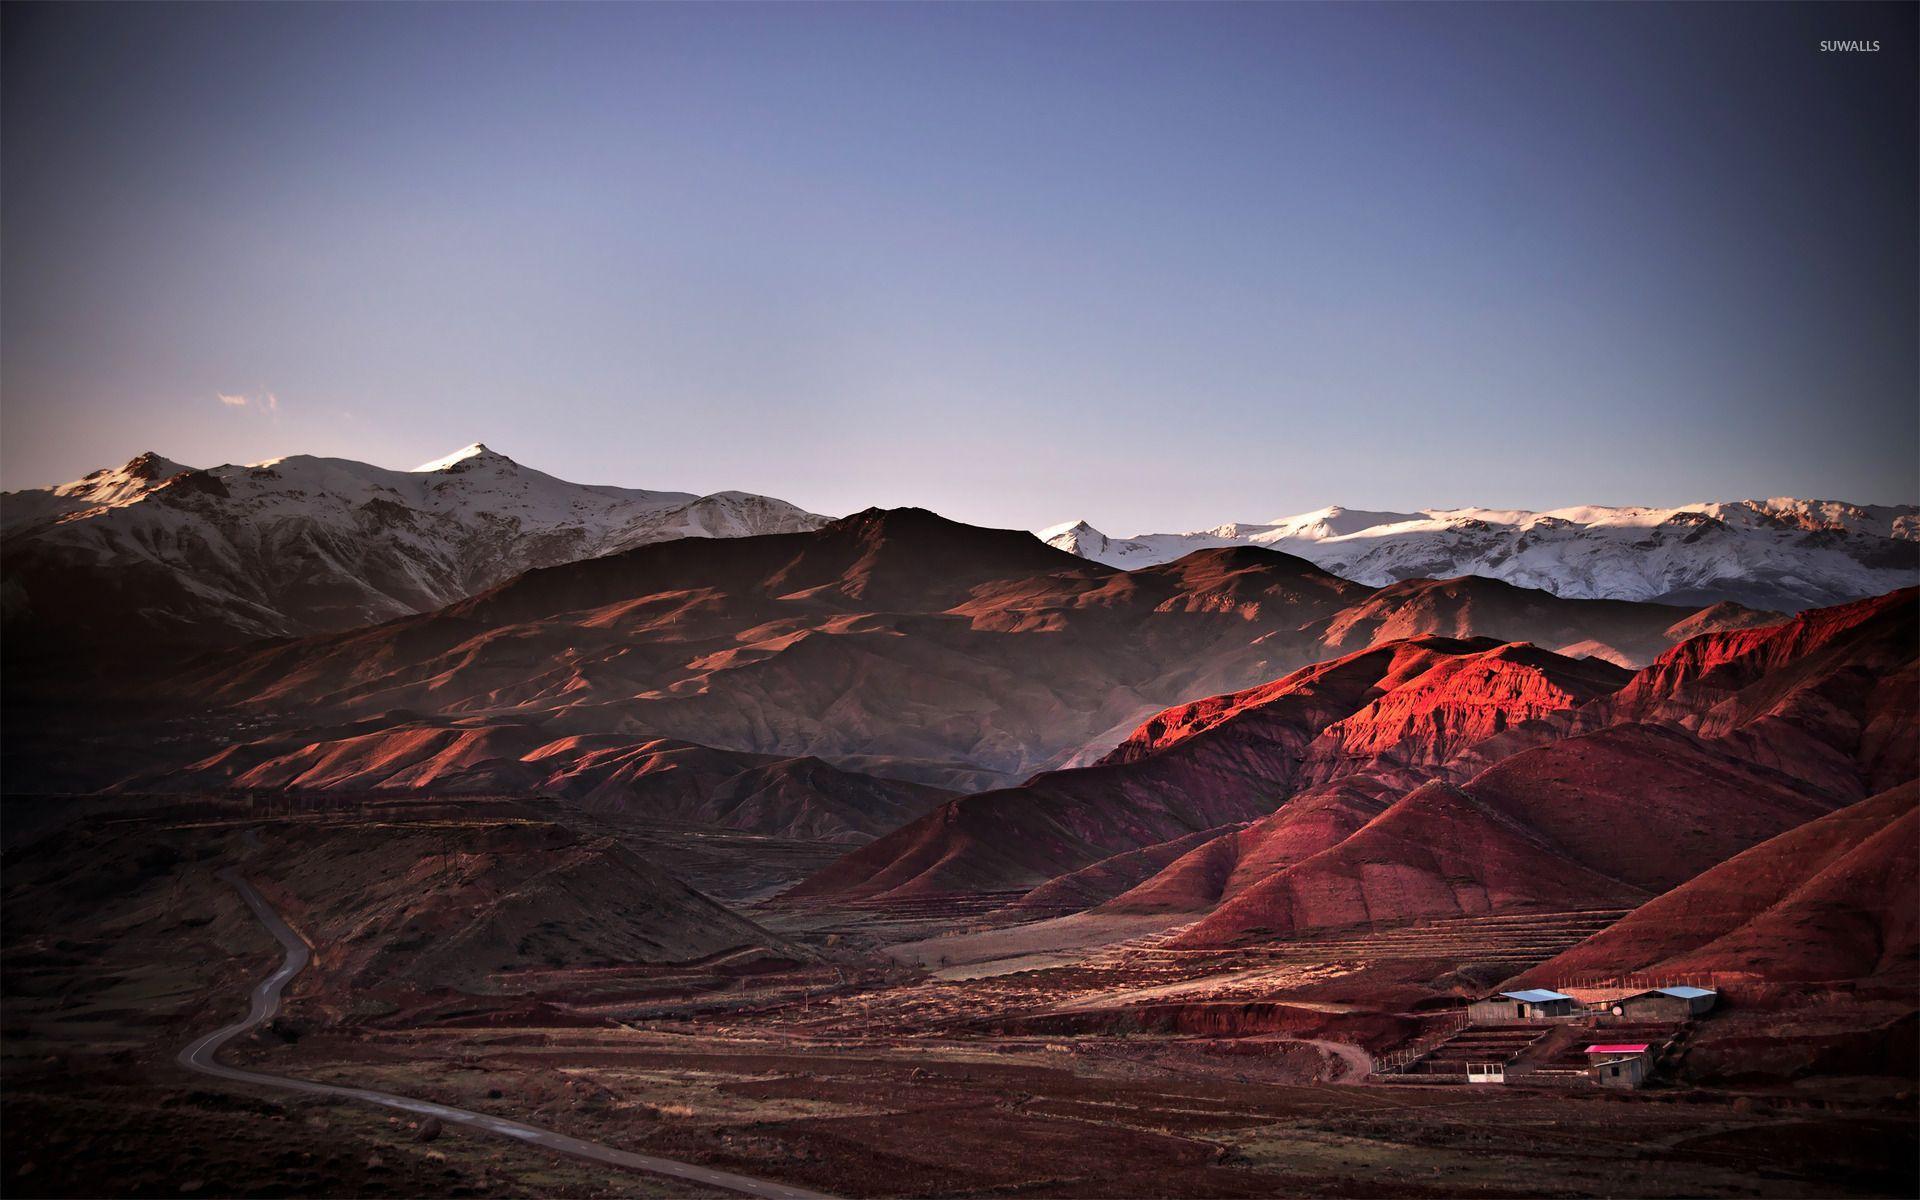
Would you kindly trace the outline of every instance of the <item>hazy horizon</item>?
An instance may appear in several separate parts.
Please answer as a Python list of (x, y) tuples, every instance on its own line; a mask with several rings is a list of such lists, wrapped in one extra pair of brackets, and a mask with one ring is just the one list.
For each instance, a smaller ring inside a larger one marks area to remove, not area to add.
[[(1628, 507), (1669, 508), (1696, 503), (1718, 503), (1786, 497), (1787, 493), (1775, 492), (1736, 496), (1694, 496), (1669, 500), (1573, 501), (1543, 505), (1521, 506), (1472, 503), (1416, 505), (1405, 509), (1336, 498), (1298, 508), (1223, 517), (1194, 527), (1118, 529), (1081, 515), (1006, 524), (1000, 527), (1039, 531), (1057, 525), (1084, 520), (1106, 534), (1119, 537), (1190, 532), (1230, 522), (1253, 524), (1300, 515), (1336, 505), (1347, 510), (1370, 512), (1475, 509), (1548, 512), (1590, 507)], [(630, 487), (661, 491), (688, 491), (704, 495), (725, 491), (756, 491), (749, 487), (667, 487), (644, 481), (568, 478), (568, 482), (592, 486)], [(157, 447), (148, 447), (115, 463), (103, 464), (102, 470), (118, 467), (142, 453), (152, 452), (186, 466), (204, 469), (234, 465), (253, 465), (308, 452), (296, 451), (233, 462), (190, 462)], [(1876, 500), (1848, 496), (1800, 495), (1791, 498), (1810, 501), (1846, 502), (1864, 506), (1892, 507), (1920, 505), (1920, 500)], [(796, 503), (810, 511), (838, 518), (869, 508), (932, 507), (909, 499), (891, 505), (863, 505), (840, 511), (812, 508), (785, 495), (776, 497)], [(413, 473), (447, 455), (429, 455), (423, 462), (405, 465), (326, 454), (318, 457), (345, 458), (390, 470)], [(479, 444), (528, 468), (554, 475), (537, 462), (530, 462), (506, 448), (483, 440)], [(80, 476), (50, 484), (27, 485), (28, 489), (72, 482)], [(964, 515), (934, 509), (942, 515), (965, 521)]]
[[(973, 523), (1026, 529), (1081, 518), (1112, 534), (1166, 532), (1313, 510), (1671, 504), (1784, 495), (1890, 505), (1920, 501), (1913, 10), (1910, 6), (474, 7), (14, 7), (5, 11), (1, 486), (55, 485), (149, 449), (200, 467), (311, 452), (406, 469), (475, 440), (565, 480), (657, 489), (760, 492), (829, 514), (913, 503)], [(1879, 38), (1878, 53), (1820, 53), (1823, 38)]]

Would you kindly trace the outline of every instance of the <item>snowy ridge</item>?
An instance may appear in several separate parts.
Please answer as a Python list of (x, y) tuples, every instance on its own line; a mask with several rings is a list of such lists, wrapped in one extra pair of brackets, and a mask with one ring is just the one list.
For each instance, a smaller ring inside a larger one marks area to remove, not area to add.
[(299, 455), (199, 471), (150, 453), (57, 487), (9, 493), (0, 498), (0, 519), (8, 561), (8, 616), (62, 603), (62, 592), (96, 572), (103, 587), (126, 586), (117, 579), (138, 579), (143, 623), (196, 640), (301, 634), (352, 626), (438, 608), (529, 569), (682, 537), (731, 537), (815, 529), (828, 520), (777, 499), (732, 491), (709, 495), (574, 484), (522, 465), (477, 443), (408, 472), (349, 460)]
[(1703, 503), (1672, 508), (1580, 506), (1541, 512), (1469, 508), (1408, 513), (1359, 511), (1333, 506), (1260, 524), (1232, 523), (1189, 533), (1110, 538), (1082, 520), (1039, 531), (1042, 541), (1084, 557), (1128, 570), (1170, 561), (1197, 549), (1235, 545), (1261, 546), (1297, 555), (1342, 576), (1376, 587), (1408, 578), (1488, 577), (1569, 597), (1708, 603), (1730, 599), (1754, 607), (1793, 611), (1884, 593), (1920, 581), (1920, 506), (1875, 506), (1784, 498)]

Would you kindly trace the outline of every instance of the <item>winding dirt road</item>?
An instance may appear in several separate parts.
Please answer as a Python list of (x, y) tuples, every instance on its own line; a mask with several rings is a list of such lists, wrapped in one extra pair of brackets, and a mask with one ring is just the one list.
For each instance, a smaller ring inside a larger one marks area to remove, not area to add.
[(341, 1098), (434, 1118), (484, 1133), (510, 1138), (544, 1149), (618, 1167), (672, 1177), (769, 1200), (831, 1200), (825, 1196), (796, 1187), (617, 1149), (511, 1120), (384, 1092), (248, 1071), (219, 1063), (217, 1055), (230, 1041), (269, 1020), (278, 1010), (284, 986), (311, 960), (308, 946), (250, 884), (230, 868), (219, 874), (239, 891), (262, 923), (286, 949), (285, 961), (250, 992), (250, 1011), (244, 1019), (204, 1035), (182, 1050), (176, 1058), (186, 1068), (225, 1080), (309, 1094)]

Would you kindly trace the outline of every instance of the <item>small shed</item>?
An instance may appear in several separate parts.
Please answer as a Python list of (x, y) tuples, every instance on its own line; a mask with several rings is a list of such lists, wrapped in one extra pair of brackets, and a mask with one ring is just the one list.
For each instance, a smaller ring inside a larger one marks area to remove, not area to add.
[(1655, 988), (1616, 1000), (1609, 1006), (1612, 1016), (1634, 1021), (1661, 1022), (1681, 1022), (1710, 1011), (1717, 1003), (1718, 992), (1688, 985)]
[(1645, 1055), (1632, 1055), (1618, 1058), (1596, 1058), (1589, 1063), (1589, 1073), (1596, 1084), (1603, 1087), (1626, 1088), (1637, 1088), (1645, 1081), (1649, 1060)]
[(1529, 989), (1502, 993), (1473, 1003), (1469, 1007), (1469, 1022), (1480, 1025), (1565, 1017), (1572, 1015), (1573, 997), (1547, 989)]
[(1607, 1043), (1589, 1045), (1585, 1051), (1590, 1063), (1602, 1058), (1617, 1058), (1630, 1055), (1644, 1057), (1650, 1054), (1652, 1046), (1648, 1043)]

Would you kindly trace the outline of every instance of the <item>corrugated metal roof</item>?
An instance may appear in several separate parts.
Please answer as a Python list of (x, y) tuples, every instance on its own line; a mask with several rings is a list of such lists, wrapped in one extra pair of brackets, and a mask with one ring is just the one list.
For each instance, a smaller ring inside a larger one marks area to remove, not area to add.
[(1590, 1045), (1585, 1049), (1585, 1054), (1636, 1054), (1643, 1053), (1649, 1050), (1649, 1044), (1640, 1043), (1638, 1044), (1600, 1044)]
[(1544, 1003), (1563, 1000), (1572, 1000), (1571, 996), (1545, 989), (1529, 989), (1525, 990), (1500, 993), (1501, 996), (1528, 1003)]
[(1714, 990), (1690, 986), (1681, 985), (1677, 986), (1653, 988), (1652, 991), (1679, 998), (1692, 999), (1716, 994)]

